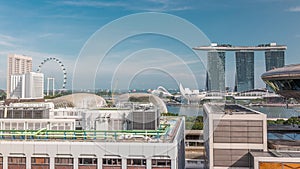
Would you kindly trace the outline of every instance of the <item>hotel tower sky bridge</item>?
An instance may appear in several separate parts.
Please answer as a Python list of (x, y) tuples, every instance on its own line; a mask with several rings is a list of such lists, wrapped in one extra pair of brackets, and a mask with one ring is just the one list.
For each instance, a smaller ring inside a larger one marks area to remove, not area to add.
[(213, 43), (209, 46), (201, 46), (192, 48), (195, 50), (208, 51), (207, 56), (207, 68), (206, 89), (209, 91), (225, 91), (225, 52), (230, 51), (235, 52), (236, 60), (235, 91), (240, 92), (244, 91), (248, 91), (254, 89), (254, 51), (265, 51), (265, 61), (266, 71), (276, 68), (283, 67), (285, 64), (285, 51), (288, 47), (285, 45), (277, 45), (276, 43), (262, 44), (255, 46), (233, 46), (229, 44), (219, 44)]

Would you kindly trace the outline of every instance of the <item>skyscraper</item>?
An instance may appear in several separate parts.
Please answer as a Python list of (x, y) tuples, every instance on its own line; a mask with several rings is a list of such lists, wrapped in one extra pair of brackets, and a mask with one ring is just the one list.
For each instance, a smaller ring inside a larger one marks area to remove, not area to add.
[(236, 52), (236, 86), (237, 92), (245, 91), (249, 90), (254, 89), (254, 52), (244, 51), (246, 52)]
[(11, 79), (11, 75), (18, 75), (27, 73), (32, 71), (32, 58), (27, 56), (20, 55), (14, 54), (9, 54), (7, 60), (7, 98), (9, 98), (11, 97), (10, 92), (11, 94), (11, 83), (10, 85)]
[(206, 83), (206, 87), (208, 91), (225, 91), (225, 52), (208, 52), (207, 72)]
[(284, 53), (286, 52), (282, 51), (266, 51), (265, 53), (265, 57), (266, 71), (268, 71), (275, 68), (283, 67), (285, 64), (285, 60)]
[[(285, 64), (285, 58), (284, 56), (285, 52), (283, 51), (266, 51), (265, 53), (265, 57), (266, 71), (273, 70), (271, 69), (283, 67)], [(266, 88), (269, 90), (272, 90), (272, 88), (267, 85), (266, 84)]]

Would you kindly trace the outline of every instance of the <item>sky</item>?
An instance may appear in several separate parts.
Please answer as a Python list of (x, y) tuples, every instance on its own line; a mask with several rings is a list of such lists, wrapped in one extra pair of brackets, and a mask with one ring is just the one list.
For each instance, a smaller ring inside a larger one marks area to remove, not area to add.
[[(26, 1), (18, 0), (12, 1), (0, 0), (0, 89), (6, 89), (6, 58), (9, 53), (23, 54), (33, 57), (33, 70), (35, 71), (41, 62), (48, 57), (55, 57), (62, 61), (66, 68), (68, 77), (67, 88), (82, 89), (92, 88), (103, 89), (135, 88), (140, 89), (156, 88), (161, 85), (167, 88), (178, 88), (178, 83), (182, 83), (186, 87), (203, 89), (205, 84), (205, 54), (191, 49), (199, 45), (205, 45), (211, 42), (224, 43), (235, 45), (255, 45), (272, 42), (287, 45), (286, 58), (286, 64), (300, 63), (300, 0), (253, 0), (249, 1), (233, 0), (222, 1), (212, 0), (207, 1), (203, 0), (147, 0), (97, 1), (75, 0), (58, 1), (54, 0), (43, 1), (39, 0)], [(56, 77), (56, 88), (61, 88), (63, 76), (60, 66), (54, 62), (50, 62), (42, 66), (42, 71), (46, 77)], [(255, 52), (255, 87), (260, 88), (265, 86), (260, 77), (265, 70), (263, 52)], [(235, 72), (235, 57), (233, 52), (226, 52), (226, 86), (233, 87)], [(123, 33), (132, 35), (124, 39), (115, 40), (111, 47), (105, 46)], [(87, 59), (89, 55), (94, 57)], [(143, 33), (134, 33), (138, 31)]]

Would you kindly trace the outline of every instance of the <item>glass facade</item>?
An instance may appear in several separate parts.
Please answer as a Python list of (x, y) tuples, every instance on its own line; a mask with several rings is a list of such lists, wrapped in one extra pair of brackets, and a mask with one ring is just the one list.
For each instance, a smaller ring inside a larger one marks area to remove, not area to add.
[(225, 52), (208, 52), (207, 57), (208, 57), (207, 62), (207, 72), (206, 83), (206, 87), (208, 91), (225, 91)]
[[(283, 51), (266, 51), (265, 54), (265, 61), (266, 71), (273, 70), (271, 69), (277, 68), (284, 67), (285, 63), (285, 52)], [(272, 88), (270, 86), (266, 85), (266, 86), (268, 90), (272, 90)]]
[(284, 90), (291, 90), (300, 91), (300, 79), (284, 79), (280, 80), (265, 80), (266, 83), (276, 92)]
[(236, 81), (235, 79), (236, 84), (236, 88), (237, 92), (247, 91), (250, 90), (254, 89), (254, 52), (236, 52)]
[(265, 53), (265, 57), (266, 71), (273, 70), (271, 69), (282, 67), (285, 65), (284, 53), (286, 52), (283, 51), (266, 51)]

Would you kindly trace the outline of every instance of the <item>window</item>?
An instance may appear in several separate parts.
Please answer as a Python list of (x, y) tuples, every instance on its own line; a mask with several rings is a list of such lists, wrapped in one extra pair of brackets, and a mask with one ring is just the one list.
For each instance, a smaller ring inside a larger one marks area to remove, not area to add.
[(122, 165), (121, 160), (122, 159), (113, 159), (109, 158), (105, 158), (102, 160), (102, 164), (104, 165), (113, 166), (121, 166)]
[(78, 169), (88, 169), (86, 168), (91, 169), (97, 169), (97, 158), (79, 158), (78, 165)]
[(130, 166), (146, 166), (146, 160), (144, 159), (127, 159), (127, 165)]
[(152, 159), (152, 168), (171, 168), (171, 160), (169, 159)]
[(8, 169), (26, 169), (26, 158), (24, 157), (8, 157)]
[(31, 163), (34, 164), (49, 164), (49, 160), (51, 160), (47, 157), (32, 157), (31, 159)]
[(97, 165), (97, 158), (79, 158), (79, 165), (87, 164), (96, 165)]
[(31, 169), (49, 169), (50, 167), (50, 161), (49, 157), (32, 157), (31, 160)]
[(55, 158), (55, 169), (73, 169), (73, 158)]
[(8, 157), (8, 164), (26, 164), (26, 158), (24, 157)]
[(3, 157), (0, 157), (0, 169), (3, 169)]
[(73, 164), (73, 158), (55, 158), (55, 164), (71, 164), (69, 165)]

